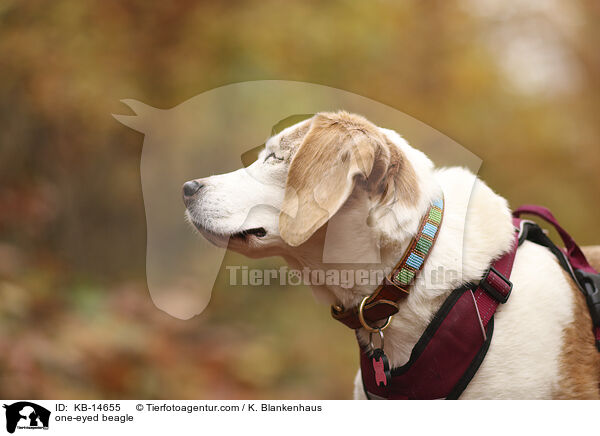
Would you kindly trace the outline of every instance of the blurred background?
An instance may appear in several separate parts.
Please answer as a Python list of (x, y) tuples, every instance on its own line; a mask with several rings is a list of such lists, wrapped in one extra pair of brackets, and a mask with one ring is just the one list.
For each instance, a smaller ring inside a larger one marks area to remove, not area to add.
[(1, 398), (78, 399), (156, 398), (191, 399), (257, 398), (350, 399), (357, 358), (352, 332), (329, 318), (328, 308), (316, 304), (307, 288), (228, 289), (221, 273), (207, 309), (195, 319), (180, 321), (158, 310), (149, 297), (145, 279), (146, 228), (139, 170), (143, 135), (120, 125), (110, 114), (127, 112), (118, 100), (131, 97), (160, 108), (170, 108), (202, 92), (233, 82), (268, 79), (298, 80), (340, 88), (393, 106), (442, 132), (483, 159), (480, 176), (515, 206), (527, 202), (548, 205), (581, 244), (599, 244), (600, 200), (600, 3), (594, 0), (496, 1), (491, 0), (375, 2), (329, 1), (278, 2), (274, 0), (221, 2), (173, 1), (150, 6), (144, 1), (81, 2), (76, 0), (32, 1), (3, 0), (0, 4), (0, 390)]

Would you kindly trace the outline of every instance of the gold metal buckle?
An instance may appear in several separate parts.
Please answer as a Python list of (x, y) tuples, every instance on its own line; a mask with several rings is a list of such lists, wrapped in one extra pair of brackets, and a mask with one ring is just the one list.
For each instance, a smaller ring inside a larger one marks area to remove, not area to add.
[(376, 332), (381, 332), (387, 328), (391, 324), (392, 316), (389, 316), (385, 323), (382, 327), (374, 328), (368, 325), (364, 317), (363, 312), (364, 306), (367, 300), (371, 296), (365, 296), (362, 300), (359, 306), (358, 313), (358, 318), (360, 322), (367, 332), (373, 333)]

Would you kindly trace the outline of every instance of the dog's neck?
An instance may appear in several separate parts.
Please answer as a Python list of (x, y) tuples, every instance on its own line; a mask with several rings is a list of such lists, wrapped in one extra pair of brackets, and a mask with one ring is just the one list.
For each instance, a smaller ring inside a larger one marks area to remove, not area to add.
[(347, 308), (356, 306), (364, 296), (371, 294), (383, 280), (384, 276), (390, 272), (398, 263), (417, 232), (420, 224), (432, 203), (442, 197), (442, 191), (434, 176), (431, 163), (428, 159), (416, 168), (418, 189), (414, 198), (409, 201), (398, 200), (391, 204), (382, 205), (362, 186), (357, 187), (341, 209), (313, 237), (310, 242), (295, 252), (295, 259), (298, 264), (311, 270), (342, 271), (349, 274), (353, 280), (340, 283), (329, 283), (321, 286), (311, 283), (315, 295), (319, 301), (330, 304), (339, 304)]
[[(328, 237), (350, 235), (346, 243), (329, 248), (330, 257), (345, 255), (344, 262), (324, 262), (315, 262), (315, 257), (307, 256), (299, 263), (311, 269), (339, 269), (355, 271), (373, 269), (375, 264), (389, 272), (398, 263), (417, 231), (420, 222), (431, 202), (441, 194), (437, 187), (442, 185), (445, 202), (444, 219), (436, 242), (423, 269), (410, 290), (409, 296), (401, 305), (390, 326), (385, 332), (385, 351), (393, 368), (408, 362), (412, 349), (440, 306), (453, 289), (467, 282), (478, 280), (488, 266), (492, 259), (510, 247), (513, 229), (506, 201), (492, 192), (487, 186), (466, 169), (453, 168), (432, 172), (428, 187), (422, 191), (424, 196), (413, 210), (403, 210), (400, 219), (382, 216), (374, 226), (364, 226), (364, 211), (361, 225), (361, 207), (366, 208), (361, 192), (357, 193), (325, 231), (321, 237), (324, 242)], [(356, 306), (363, 297), (373, 292), (379, 284), (371, 283), (348, 288), (334, 285), (313, 286), (313, 291), (318, 299), (329, 304), (340, 303), (347, 308)], [(359, 340), (364, 344), (368, 344), (369, 336), (361, 328), (358, 332)], [(379, 259), (374, 262), (365, 262), (364, 258), (371, 260), (378, 255)], [(478, 210), (477, 214), (470, 214), (469, 210)]]

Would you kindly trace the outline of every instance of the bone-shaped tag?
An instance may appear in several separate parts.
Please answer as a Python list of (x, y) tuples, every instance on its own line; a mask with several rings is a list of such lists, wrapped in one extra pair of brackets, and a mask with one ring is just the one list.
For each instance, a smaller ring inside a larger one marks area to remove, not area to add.
[(380, 387), (384, 387), (388, 385), (391, 380), (391, 374), (389, 366), (389, 362), (387, 357), (384, 352), (381, 348), (376, 348), (373, 352), (371, 356), (375, 377), (376, 384)]

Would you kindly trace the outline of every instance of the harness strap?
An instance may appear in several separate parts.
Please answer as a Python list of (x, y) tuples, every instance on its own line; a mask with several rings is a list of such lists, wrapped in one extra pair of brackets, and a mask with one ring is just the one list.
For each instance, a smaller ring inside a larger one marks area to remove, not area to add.
[[(484, 329), (494, 314), (499, 304), (505, 303), (508, 299), (512, 290), (512, 283), (509, 279), (511, 274), (514, 261), (519, 243), (519, 233), (516, 232), (511, 249), (501, 257), (492, 263), (491, 267), (486, 271), (474, 293), (475, 300), (480, 316), (482, 325)], [(513, 225), (520, 230), (521, 219), (513, 218)]]
[(486, 353), (493, 335), (493, 318), (489, 323), (484, 335), (482, 331), (479, 315), (473, 296), (474, 285), (468, 284), (453, 291), (440, 308), (413, 349), (408, 362), (405, 365), (391, 369), (391, 382), (386, 387), (377, 384), (369, 350), (365, 347), (360, 347), (360, 357), (362, 380), (366, 396), (370, 399), (390, 399), (388, 400), (458, 398), (476, 372)]
[(543, 219), (552, 225), (557, 231), (565, 245), (566, 254), (573, 268), (585, 271), (589, 273), (595, 274), (597, 273), (589, 264), (580, 248), (571, 236), (558, 222), (551, 212), (545, 207), (534, 205), (524, 205), (513, 211), (513, 216), (518, 218), (523, 214), (529, 214), (537, 216)]
[[(512, 289), (512, 284), (509, 279), (519, 243), (520, 232), (515, 231), (512, 248), (495, 260), (483, 276), (479, 284), (467, 284), (453, 291), (436, 314), (415, 346), (407, 363), (391, 370), (392, 382), (384, 387), (377, 384), (368, 349), (361, 347), (361, 373), (366, 396), (371, 399), (453, 399), (459, 397), (476, 372), (485, 356), (493, 334), (493, 316), (499, 304), (506, 302)], [(515, 219), (516, 230), (520, 230), (520, 220)]]

